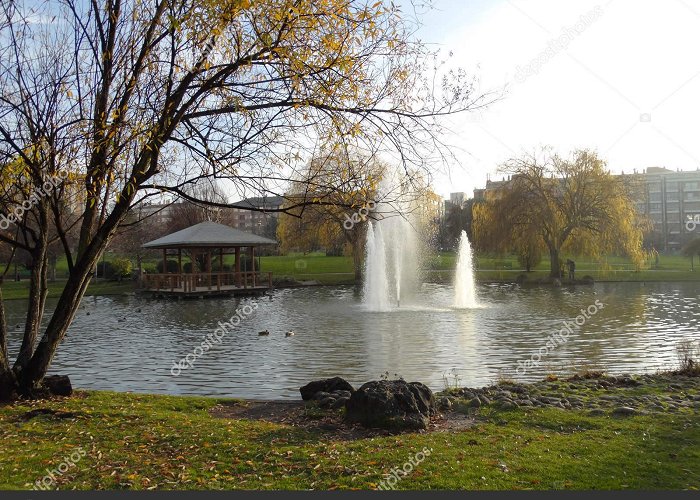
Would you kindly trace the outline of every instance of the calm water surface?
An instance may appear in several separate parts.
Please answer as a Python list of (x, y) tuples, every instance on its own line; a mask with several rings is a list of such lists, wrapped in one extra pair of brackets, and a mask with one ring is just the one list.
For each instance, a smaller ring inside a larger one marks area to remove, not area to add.
[[(158, 300), (136, 297), (87, 297), (52, 365), (52, 373), (70, 374), (74, 385), (81, 388), (156, 393), (210, 395), (269, 399), (298, 397), (298, 387), (313, 379), (338, 375), (357, 385), (387, 373), (426, 383), (434, 389), (443, 389), (446, 383), (473, 386), (489, 384), (500, 376), (530, 381), (555, 371), (569, 372), (581, 368), (602, 369), (612, 373), (653, 371), (677, 365), (675, 346), (683, 339), (700, 340), (700, 284), (667, 284), (605, 283), (576, 289), (520, 288), (508, 285), (479, 286), (478, 291), (482, 308), (467, 310), (451, 310), (452, 287), (426, 283), (410, 304), (390, 313), (367, 312), (363, 307), (358, 294), (353, 287), (286, 289), (258, 299)], [(257, 300), (258, 308), (232, 332), (177, 377), (170, 374), (174, 363), (193, 351), (220, 321), (227, 321), (239, 307)], [(540, 366), (518, 374), (517, 366), (546, 345), (547, 339), (598, 299), (605, 307), (579, 327), (575, 327), (567, 342), (542, 357)], [(11, 352), (17, 353), (22, 332), (15, 327), (23, 321), (26, 305), (20, 301), (8, 301)], [(257, 331), (268, 329), (270, 337), (258, 337)], [(296, 335), (285, 339), (286, 330), (294, 330)], [(55, 303), (49, 301), (49, 313)]]

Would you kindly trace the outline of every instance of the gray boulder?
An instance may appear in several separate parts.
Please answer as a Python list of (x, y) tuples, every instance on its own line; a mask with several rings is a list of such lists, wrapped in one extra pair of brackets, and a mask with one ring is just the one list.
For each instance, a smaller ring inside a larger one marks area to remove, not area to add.
[(306, 401), (314, 399), (314, 397), (318, 392), (333, 393), (337, 391), (349, 391), (350, 393), (354, 392), (354, 389), (350, 383), (340, 377), (332, 377), (334, 378), (325, 379), (311, 382), (299, 389), (303, 400)]
[(368, 382), (354, 392), (346, 404), (346, 417), (348, 421), (361, 424), (369, 428), (382, 428), (392, 430), (417, 429), (426, 429), (429, 423), (429, 417), (435, 412), (436, 406), (435, 398), (431, 390), (423, 384), (418, 382), (409, 383), (403, 380), (382, 380)]

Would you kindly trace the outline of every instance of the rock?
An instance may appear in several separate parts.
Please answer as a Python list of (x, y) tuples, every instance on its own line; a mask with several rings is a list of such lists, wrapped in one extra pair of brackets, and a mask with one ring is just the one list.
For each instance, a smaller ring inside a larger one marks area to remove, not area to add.
[(613, 415), (620, 416), (628, 416), (637, 415), (638, 411), (634, 408), (628, 407), (622, 406), (624, 407), (619, 407), (615, 408), (612, 412)]
[(43, 383), (44, 387), (53, 395), (62, 396), (71, 396), (73, 391), (69, 377), (64, 375), (44, 376)]
[(477, 408), (481, 406), (482, 404), (479, 398), (478, 397), (474, 397), (469, 401), (467, 405), (472, 408)]
[(597, 408), (595, 409), (590, 410), (588, 414), (592, 416), (601, 416), (606, 414), (605, 410)]
[(334, 396), (330, 393), (322, 391), (319, 391), (314, 394), (311, 398), (311, 400), (316, 401), (320, 401), (327, 398), (332, 397)]
[(443, 397), (438, 400), (438, 408), (444, 411), (449, 410), (452, 408), (452, 400), (448, 397)]
[(334, 403), (331, 406), (332, 409), (338, 409), (343, 408), (346, 406), (347, 402), (350, 398), (341, 397), (337, 399), (336, 399)]
[(337, 400), (335, 398), (331, 397), (326, 397), (318, 401), (318, 406), (325, 409), (332, 408), (334, 404), (335, 404)]
[(382, 380), (368, 382), (353, 393), (346, 405), (347, 412), (346, 417), (350, 422), (356, 422), (371, 428), (382, 428), (391, 430), (412, 429), (426, 429), (429, 423), (429, 418), (435, 409), (435, 399), (430, 388), (418, 382), (409, 383), (402, 380)]
[(348, 390), (336, 390), (332, 392), (332, 395), (337, 398), (344, 398), (348, 399), (352, 396), (352, 392)]
[(333, 393), (335, 391), (349, 391), (350, 393), (354, 392), (353, 386), (341, 377), (335, 377), (327, 379), (313, 381), (299, 389), (303, 400), (307, 401), (313, 399), (314, 395), (319, 392)]

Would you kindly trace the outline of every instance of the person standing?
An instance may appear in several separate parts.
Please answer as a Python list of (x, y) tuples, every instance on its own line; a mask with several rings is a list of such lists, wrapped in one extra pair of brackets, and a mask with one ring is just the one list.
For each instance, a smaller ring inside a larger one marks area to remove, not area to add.
[(572, 259), (567, 259), (567, 262), (569, 274), (569, 280), (574, 281), (575, 277), (575, 263)]

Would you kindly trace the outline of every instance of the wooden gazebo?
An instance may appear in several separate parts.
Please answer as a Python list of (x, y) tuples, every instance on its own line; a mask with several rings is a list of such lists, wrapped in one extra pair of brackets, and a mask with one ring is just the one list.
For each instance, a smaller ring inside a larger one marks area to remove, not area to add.
[[(190, 296), (254, 294), (264, 292), (273, 286), (271, 273), (262, 273), (256, 270), (255, 249), (260, 246), (269, 245), (277, 245), (276, 241), (213, 222), (203, 222), (144, 244), (143, 248), (154, 249), (162, 249), (162, 272), (142, 275), (142, 287), (145, 292), (151, 292), (155, 295)], [(224, 255), (235, 254), (234, 269), (224, 271)], [(247, 253), (250, 257), (250, 269), (242, 269), (242, 249), (247, 249)], [(177, 272), (168, 272), (168, 259), (169, 255), (177, 258)], [(190, 257), (190, 269), (185, 272), (183, 264), (183, 252)], [(212, 260), (218, 257), (218, 269), (212, 269)], [(203, 264), (197, 268), (197, 263)]]

